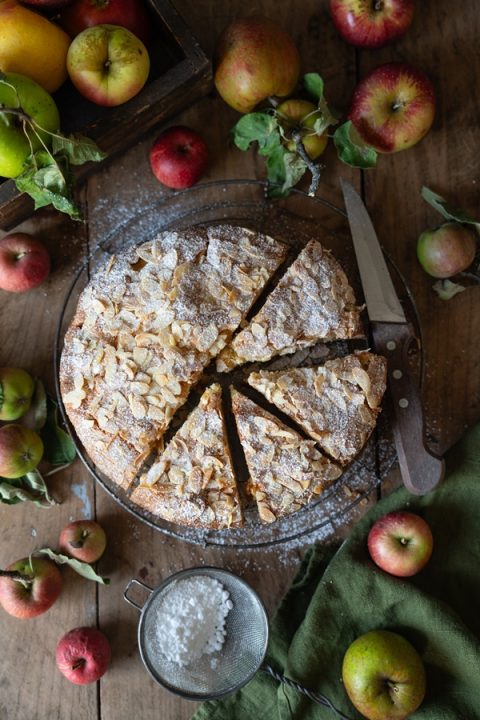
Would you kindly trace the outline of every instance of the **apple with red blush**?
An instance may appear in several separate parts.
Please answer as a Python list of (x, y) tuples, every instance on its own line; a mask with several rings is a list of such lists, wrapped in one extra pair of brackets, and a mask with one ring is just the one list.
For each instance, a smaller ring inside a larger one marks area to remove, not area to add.
[(18, 293), (27, 291), (41, 284), (49, 275), (51, 264), (49, 255), (43, 244), (37, 239), (26, 233), (17, 232), (7, 235), (0, 239), (0, 289)]
[(72, 83), (83, 96), (92, 102), (105, 107), (113, 107), (123, 104), (138, 94), (145, 84), (149, 75), (150, 63), (148, 52), (142, 41), (127, 29), (116, 25), (104, 24), (88, 28), (75, 37), (69, 48), (67, 56), (67, 69)]
[(175, 126), (167, 129), (157, 138), (150, 150), (149, 158), (152, 171), (159, 182), (172, 189), (183, 189), (194, 185), (206, 171), (208, 164), (208, 148), (202, 136), (196, 131), (184, 126)]
[(92, 520), (79, 520), (70, 523), (64, 527), (60, 534), (59, 543), (60, 550), (64, 553), (76, 559), (86, 563), (94, 563), (101, 557), (105, 550), (106, 546), (106, 537), (105, 532), (101, 526), (96, 522)]
[(40, 557), (26, 557), (12, 564), (5, 570), (0, 572), (0, 604), (6, 612), (17, 618), (24, 619), (35, 617), (47, 611), (56, 601), (62, 591), (62, 576), (56, 564), (48, 559)]
[(80, 627), (72, 630), (62, 637), (56, 648), (56, 664), (61, 673), (69, 680), (76, 685), (85, 685), (96, 681), (104, 675), (110, 665), (111, 657), (111, 651), (109, 643), (105, 635), (96, 628), (88, 627)]
[(416, 514), (406, 511), (394, 511), (378, 519), (370, 529), (367, 542), (370, 555), (375, 564), (388, 573), (398, 577), (410, 577), (421, 571), (429, 561), (433, 550), (433, 537), (430, 527), (423, 518)]
[(405, 63), (395, 61), (376, 68), (360, 81), (354, 92), (349, 115), (352, 125), (364, 143), (380, 153), (393, 153), (412, 147), (424, 137), (433, 123), (436, 103), (434, 90), (431, 82), (425, 73)]
[(330, 12), (335, 26), (343, 39), (356, 47), (373, 49), (382, 47), (395, 41), (405, 34), (412, 23), (414, 12), (414, 0), (330, 0)]
[(0, 428), (0, 476), (5, 478), (12, 479), (18, 478), (22, 476), (36, 468), (43, 455), (44, 448), (42, 440), (34, 430), (19, 424), (9, 424)]
[(151, 22), (143, 0), (73, 0), (61, 13), (59, 22), (65, 31), (73, 38), (87, 28), (102, 24), (118, 25), (127, 29), (140, 39), (146, 45), (150, 41), (151, 33)]

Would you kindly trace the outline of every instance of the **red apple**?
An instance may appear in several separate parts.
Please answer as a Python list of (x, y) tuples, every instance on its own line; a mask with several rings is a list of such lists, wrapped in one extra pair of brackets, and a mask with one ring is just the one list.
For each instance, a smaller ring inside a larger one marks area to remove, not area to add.
[(344, 40), (357, 47), (366, 48), (379, 48), (391, 43), (401, 37), (408, 29), (412, 23), (414, 11), (414, 0), (330, 0), (330, 10), (333, 21), (338, 31)]
[(145, 45), (149, 42), (151, 34), (151, 22), (144, 4), (141, 0), (73, 0), (66, 9), (62, 11), (60, 18), (60, 24), (71, 37), (75, 37), (87, 28), (102, 24), (118, 25), (124, 27), (138, 37)]
[(353, 96), (349, 117), (360, 138), (367, 144), (379, 152), (390, 153), (406, 149), (414, 145), (424, 137), (432, 125), (435, 112), (435, 97), (433, 87), (427, 76), (422, 72), (405, 63), (390, 63), (381, 66), (369, 73), (358, 85)]
[(46, 249), (40, 241), (26, 233), (13, 233), (0, 239), (0, 288), (10, 292), (24, 292), (41, 284), (46, 278), (50, 271), (50, 258)]
[(18, 419), (26, 413), (30, 406), (31, 400), (34, 390), (34, 382), (32, 378), (25, 370), (18, 368), (0, 368), (0, 420), (5, 421), (10, 421)]
[(17, 572), (27, 577), (23, 581), (4, 576), (0, 576), (0, 604), (12, 616), (23, 619), (31, 618), (40, 615), (49, 609), (57, 599), (62, 589), (62, 576), (56, 564), (48, 559), (40, 557), (32, 557), (30, 562), (29, 558), (24, 558), (14, 563), (7, 568), (7, 572)]
[(152, 172), (160, 182), (170, 188), (181, 189), (194, 185), (204, 173), (208, 164), (208, 149), (204, 139), (195, 131), (185, 126), (175, 126), (167, 129), (157, 138), (150, 151), (149, 156)]
[(81, 627), (69, 631), (59, 642), (56, 649), (56, 659), (57, 667), (63, 675), (73, 683), (79, 685), (85, 685), (97, 681), (107, 671), (111, 658), (111, 650), (107, 639), (104, 634), (95, 628), (89, 627)]
[(11, 424), (0, 428), (0, 476), (11, 479), (18, 478), (34, 469), (40, 461), (43, 455), (43, 442), (39, 436), (35, 431), (21, 425)]
[(225, 102), (239, 112), (248, 113), (261, 101), (272, 95), (283, 97), (291, 94), (297, 83), (300, 70), (300, 60), (298, 51), (290, 35), (273, 21), (260, 15), (235, 19), (225, 30), (219, 40), (216, 50), (214, 82), (217, 90)]
[(101, 106), (117, 106), (126, 102), (138, 94), (147, 80), (150, 66), (149, 55), (143, 43), (133, 33), (122, 27), (108, 24), (94, 26), (83, 31), (72, 41), (67, 56), (67, 68), (71, 79), (77, 90), (89, 100)]
[(104, 530), (99, 524), (92, 520), (79, 520), (74, 522), (69, 523), (61, 532), (59, 540), (59, 546), (62, 552), (85, 563), (92, 563), (97, 561), (102, 555), (106, 546), (106, 536)]
[(277, 106), (276, 111), (276, 115), (280, 122), (286, 132), (287, 146), (291, 152), (295, 152), (296, 148), (296, 144), (294, 139), (290, 139), (293, 129), (299, 129), (302, 142), (309, 158), (313, 160), (317, 159), (324, 151), (328, 141), (328, 136), (326, 131), (320, 134), (315, 133), (314, 127), (316, 120), (321, 118), (321, 114), (317, 107), (311, 102), (301, 99), (292, 98), (284, 101)]
[(429, 526), (419, 515), (405, 511), (396, 511), (385, 515), (374, 523), (368, 535), (368, 549), (372, 559), (380, 568), (389, 573), (398, 577), (409, 577), (418, 573), (427, 563), (431, 556), (433, 548), (433, 537)]
[(475, 258), (477, 247), (476, 237), (472, 230), (459, 223), (453, 222), (446, 222), (436, 229), (422, 233), (417, 241), (417, 256), (424, 270), (434, 278), (447, 278), (465, 270), (472, 264)]

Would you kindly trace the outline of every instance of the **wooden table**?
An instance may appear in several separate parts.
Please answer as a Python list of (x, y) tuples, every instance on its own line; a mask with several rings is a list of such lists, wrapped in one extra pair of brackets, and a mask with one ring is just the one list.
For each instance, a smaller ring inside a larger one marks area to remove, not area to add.
[[(328, 101), (346, 111), (355, 83), (368, 69), (390, 60), (407, 60), (424, 69), (434, 81), (438, 96), (438, 110), (434, 128), (417, 148), (381, 159), (377, 169), (363, 174), (341, 165), (329, 147), (320, 193), (340, 205), (339, 176), (345, 177), (361, 188), (380, 237), (407, 280), (421, 316), (426, 370), (423, 392), (431, 447), (444, 453), (480, 415), (480, 377), (477, 346), (480, 333), (480, 288), (473, 288), (444, 303), (432, 291), (432, 281), (421, 270), (414, 255), (417, 234), (441, 220), (419, 197), (423, 183), (478, 214), (478, 108), (480, 104), (480, 58), (478, 51), (480, 16), (476, 0), (454, 4), (446, 0), (433, 3), (418, 2), (413, 28), (396, 46), (375, 52), (358, 52), (339, 40), (327, 13), (327, 0), (264, 0), (255, 3), (236, 0), (174, 0), (175, 5), (188, 21), (207, 53), (211, 54), (221, 28), (238, 14), (259, 10), (289, 28), (300, 48), (304, 70), (318, 71), (325, 77)], [(257, 588), (271, 612), (296, 571), (303, 549), (260, 551), (203, 550), (164, 537), (120, 509), (77, 462), (52, 480), (52, 489), (64, 502), (50, 511), (24, 505), (0, 507), (0, 567), (44, 545), (55, 546), (61, 529), (71, 519), (95, 516), (106, 529), (110, 543), (99, 570), (113, 579), (109, 588), (100, 587), (66, 571), (64, 590), (54, 609), (34, 620), (20, 621), (0, 612), (1, 661), (0, 682), (0, 720), (128, 720), (132, 718), (178, 720), (190, 717), (194, 706), (167, 693), (152, 681), (141, 666), (136, 643), (137, 614), (122, 598), (123, 587), (135, 575), (153, 585), (170, 572), (200, 563), (221, 565), (238, 572)], [(80, 195), (88, 225), (73, 224), (53, 212), (41, 212), (21, 227), (44, 239), (53, 257), (54, 268), (48, 283), (24, 295), (0, 293), (0, 365), (21, 366), (44, 379), (53, 391), (52, 353), (54, 333), (65, 290), (73, 270), (104, 232), (114, 206), (119, 219), (146, 198), (161, 198), (166, 191), (151, 177), (146, 154), (157, 132), (153, 132), (141, 143), (94, 175)], [(210, 146), (212, 162), (206, 179), (263, 178), (263, 163), (252, 153), (245, 154), (228, 146), (228, 131), (237, 117), (213, 92), (174, 120), (201, 130)], [(112, 641), (113, 661), (110, 671), (99, 683), (85, 687), (74, 687), (56, 671), (54, 653), (57, 641), (67, 630), (80, 625), (98, 625)]]

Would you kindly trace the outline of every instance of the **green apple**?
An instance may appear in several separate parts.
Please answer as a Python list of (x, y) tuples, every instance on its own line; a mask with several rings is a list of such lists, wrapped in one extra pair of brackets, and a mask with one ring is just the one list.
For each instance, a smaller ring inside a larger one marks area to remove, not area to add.
[(14, 73), (0, 73), (0, 177), (15, 178), (22, 174), (24, 163), (31, 153), (41, 149), (42, 145), (41, 140), (50, 148), (52, 138), (45, 132), (39, 131), (40, 138), (24, 123), (19, 115), (8, 113), (9, 109), (22, 112), (29, 116), (43, 129), (50, 132), (57, 132), (60, 125), (60, 119), (57, 107), (51, 96), (38, 84), (25, 76)]
[(225, 102), (239, 112), (248, 113), (261, 101), (272, 95), (283, 97), (288, 96), (296, 86), (299, 77), (300, 63), (299, 53), (290, 35), (272, 20), (261, 16), (251, 16), (236, 19), (226, 28), (218, 42), (215, 54), (215, 69), (214, 82), (217, 90)]
[(30, 375), (22, 369), (16, 368), (0, 368), (0, 420), (7, 421), (15, 420), (21, 417), (29, 408), (34, 389), (34, 382)]
[[(294, 129), (298, 129), (306, 152), (311, 160), (315, 160), (324, 152), (328, 139), (326, 131), (320, 134), (316, 133), (314, 126), (316, 121), (322, 117), (316, 106), (311, 102), (301, 99), (290, 99), (281, 103), (276, 109), (277, 117), (286, 132), (287, 139)], [(294, 139), (288, 139), (287, 146), (291, 152), (295, 152), (296, 148), (296, 144)]]
[(24, 426), (15, 424), (11, 424), (0, 428), (0, 476), (11, 479), (18, 478), (33, 470), (38, 464), (42, 458), (44, 449), (42, 440), (36, 432)]
[(406, 639), (395, 633), (376, 629), (359, 637), (349, 646), (344, 657), (342, 672), (344, 685), (351, 702), (360, 713), (370, 720), (403, 720), (413, 713), (423, 701), (426, 687), (425, 669), (418, 653)]
[(442, 224), (438, 229), (423, 232), (420, 236), (417, 243), (417, 257), (424, 270), (433, 277), (441, 279), (451, 277), (467, 269), (474, 261), (477, 248), (476, 236), (472, 230), (457, 222), (449, 222)]

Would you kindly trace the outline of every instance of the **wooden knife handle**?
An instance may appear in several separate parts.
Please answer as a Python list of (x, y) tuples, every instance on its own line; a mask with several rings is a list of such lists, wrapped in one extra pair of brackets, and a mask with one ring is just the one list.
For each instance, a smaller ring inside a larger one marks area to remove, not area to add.
[(393, 431), (403, 482), (408, 491), (417, 495), (424, 495), (437, 486), (443, 478), (445, 470), (445, 462), (431, 453), (426, 447), (424, 437), (424, 416), (417, 383), (411, 373), (408, 357), (408, 350), (414, 336), (408, 325), (376, 322), (371, 324), (376, 351), (387, 358), (388, 385), (393, 412)]

